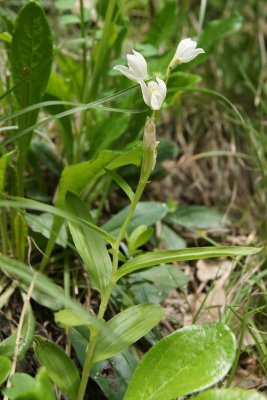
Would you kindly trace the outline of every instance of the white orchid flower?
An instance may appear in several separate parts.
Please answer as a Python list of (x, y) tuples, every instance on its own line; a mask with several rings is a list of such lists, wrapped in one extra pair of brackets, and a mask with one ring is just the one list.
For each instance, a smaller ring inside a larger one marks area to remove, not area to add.
[(179, 63), (185, 63), (189, 62), (194, 59), (194, 58), (200, 54), (205, 53), (205, 51), (201, 48), (196, 48), (197, 46), (197, 42), (192, 40), (191, 38), (187, 38), (185, 39), (184, 39), (179, 43), (175, 53), (174, 59)]
[(126, 67), (122, 65), (118, 65), (113, 68), (114, 69), (120, 72), (130, 79), (137, 82), (143, 81), (148, 79), (147, 64), (146, 60), (145, 59), (142, 54), (132, 49), (133, 53), (134, 54), (128, 54), (127, 57), (128, 67)]
[(139, 81), (140, 86), (141, 86), (143, 98), (146, 104), (153, 110), (159, 110), (166, 96), (167, 89), (166, 86), (165, 82), (159, 78), (155, 78), (157, 82), (153, 81), (149, 81), (147, 85), (144, 81)]

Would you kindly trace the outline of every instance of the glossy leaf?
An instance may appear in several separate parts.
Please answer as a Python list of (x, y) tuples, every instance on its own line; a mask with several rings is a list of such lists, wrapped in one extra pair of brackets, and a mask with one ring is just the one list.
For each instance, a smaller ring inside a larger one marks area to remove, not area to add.
[(235, 357), (235, 340), (234, 336), (227, 326), (221, 323), (214, 323), (187, 327), (177, 331), (161, 340), (148, 351), (137, 368), (130, 383), (125, 395), (124, 400), (134, 400), (138, 399), (151, 400), (171, 400), (208, 387), (214, 384), (223, 378), (229, 370)]
[(1, 355), (0, 356), (0, 385), (7, 379), (11, 368), (11, 361), (8, 357)]
[[(94, 283), (97, 289), (103, 294), (110, 283), (112, 278), (112, 262), (106, 247), (106, 242), (100, 235), (88, 227), (85, 228), (73, 222), (69, 221), (69, 226), (75, 246), (85, 265), (88, 274)], [(89, 213), (85, 205), (75, 194), (68, 192), (66, 196), (66, 208), (69, 213), (83, 220), (87, 220), (92, 223), (93, 222)]]
[(244, 390), (236, 388), (237, 389), (213, 389), (200, 393), (198, 396), (194, 397), (194, 400), (266, 400), (266, 397), (259, 393), (253, 390)]
[(47, 371), (50, 378), (64, 394), (68, 396), (69, 400), (76, 400), (79, 387), (80, 383), (80, 378), (76, 366), (70, 358), (58, 345), (39, 336), (36, 336), (34, 343), (34, 351), (37, 359), (39, 363), (47, 368)]
[(94, 360), (98, 361), (106, 359), (120, 352), (143, 336), (148, 332), (156, 325), (157, 325), (164, 316), (165, 312), (159, 305), (153, 304), (141, 304), (129, 308), (118, 314), (106, 323), (107, 327), (114, 335), (108, 336), (100, 334), (97, 341), (94, 353)]
[(7, 388), (2, 391), (7, 397), (8, 395), (9, 400), (45, 400), (43, 399), (52, 400), (56, 400), (56, 398), (52, 383), (49, 378), (47, 371), (43, 366), (39, 370), (35, 379), (29, 375), (25, 373), (18, 373), (14, 374), (11, 378), (11, 388)]
[(115, 275), (116, 280), (121, 278), (121, 277), (138, 270), (145, 268), (150, 267), (164, 263), (171, 263), (179, 261), (188, 261), (190, 260), (201, 259), (223, 257), (229, 256), (227, 257), (245, 256), (255, 254), (262, 250), (261, 248), (247, 247), (234, 247), (236, 246), (228, 247), (214, 247), (211, 246), (209, 247), (191, 248), (179, 250), (173, 250), (149, 252), (139, 255), (132, 259), (128, 261), (119, 269)]
[[(163, 219), (166, 215), (168, 211), (167, 205), (165, 203), (157, 202), (139, 202), (136, 208), (135, 212), (131, 221), (128, 228), (128, 232), (129, 234), (140, 225), (153, 225), (157, 221)], [(101, 227), (114, 236), (118, 235), (119, 230), (127, 215), (128, 214), (129, 206), (128, 206), (114, 216), (106, 223)]]

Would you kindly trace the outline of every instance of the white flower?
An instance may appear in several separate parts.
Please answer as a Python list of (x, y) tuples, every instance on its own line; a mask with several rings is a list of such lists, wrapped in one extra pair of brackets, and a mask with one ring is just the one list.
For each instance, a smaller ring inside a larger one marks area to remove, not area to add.
[(196, 48), (197, 44), (198, 43), (194, 41), (190, 38), (185, 38), (187, 39), (184, 39), (179, 43), (175, 53), (174, 59), (180, 63), (185, 63), (189, 62), (194, 59), (194, 58), (200, 54), (206, 52), (201, 48)]
[(132, 80), (137, 82), (149, 79), (148, 78), (147, 63), (145, 59), (142, 55), (142, 54), (136, 51), (132, 50), (134, 54), (129, 54), (127, 55), (128, 67), (122, 66), (123, 65), (118, 65), (113, 68), (114, 69), (121, 72), (123, 74), (128, 78)]
[(159, 110), (166, 96), (167, 89), (166, 86), (165, 82), (159, 78), (155, 78), (157, 82), (153, 81), (151, 81), (147, 84), (143, 81), (139, 81), (140, 86), (141, 84), (142, 93), (145, 103), (153, 110)]

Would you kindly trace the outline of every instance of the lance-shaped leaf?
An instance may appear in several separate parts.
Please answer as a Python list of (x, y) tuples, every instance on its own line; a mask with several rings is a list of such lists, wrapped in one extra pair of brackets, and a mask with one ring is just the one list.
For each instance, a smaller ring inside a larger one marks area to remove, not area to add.
[[(84, 262), (88, 274), (94, 283), (97, 289), (102, 293), (104, 293), (112, 278), (112, 266), (111, 259), (107, 250), (105, 240), (97, 233), (88, 227), (83, 227), (69, 220), (69, 227), (77, 250)], [(75, 194), (68, 192), (66, 196), (66, 208), (68, 212), (84, 220), (89, 220), (92, 224), (92, 220), (88, 211), (84, 204)]]
[(97, 361), (107, 359), (120, 352), (149, 332), (154, 326), (158, 324), (165, 314), (164, 308), (156, 304), (141, 304), (129, 308), (114, 317), (106, 323), (107, 328), (115, 335), (99, 334), (94, 353), (94, 360)]
[(135, 371), (132, 379), (125, 394), (124, 400), (169, 400), (202, 390), (214, 384), (223, 378), (229, 370), (235, 358), (235, 340), (234, 336), (227, 326), (221, 323), (212, 323), (214, 324), (195, 325), (181, 329), (166, 337), (161, 340), (148, 351)]
[(34, 343), (34, 350), (36, 357), (38, 361), (41, 365), (46, 367), (49, 377), (68, 398), (70, 400), (76, 400), (80, 382), (79, 374), (75, 365), (68, 355), (56, 344), (43, 338), (36, 335)]
[[(21, 107), (26, 107), (41, 101), (47, 85), (50, 73), (53, 53), (53, 48), (50, 28), (42, 7), (37, 1), (29, 1), (21, 9), (16, 19), (10, 53), (10, 59), (12, 76), (15, 87), (15, 95)], [(20, 150), (19, 155), (20, 168), (24, 168), (26, 161), (26, 157), (31, 136), (31, 129), (28, 134), (18, 140), (18, 145)], [(23, 130), (33, 125), (36, 120), (38, 113), (37, 109), (19, 117), (19, 128)]]
[(266, 397), (259, 393), (253, 390), (244, 390), (240, 389), (236, 388), (238, 389), (213, 389), (203, 392), (194, 398), (194, 400), (266, 400)]
[(27, 105), (33, 104), (40, 101), (45, 91), (49, 78), (52, 60), (52, 41), (50, 29), (42, 7), (37, 1), (30, 1), (21, 9), (16, 19), (11, 48), (11, 52), (10, 56), (12, 75), (14, 83), (17, 88), (15, 92), (17, 99), (21, 106), (26, 106), (25, 101), (25, 95), (27, 98)]
[(262, 248), (248, 247), (237, 247), (233, 246), (229, 247), (221, 246), (216, 247), (209, 246), (211, 247), (192, 248), (177, 250), (173, 250), (149, 252), (138, 256), (126, 262), (117, 272), (115, 276), (116, 280), (128, 274), (141, 269), (154, 266), (165, 263), (166, 264), (175, 262), (180, 261), (187, 261), (191, 260), (224, 257), (228, 256), (229, 257), (246, 256), (258, 253)]
[[(35, 282), (33, 294), (34, 299), (37, 293), (37, 301), (40, 294), (42, 299), (44, 296), (50, 299), (50, 302), (54, 303), (54, 309), (60, 309), (67, 308), (72, 310), (86, 320), (90, 322), (87, 324), (99, 331), (103, 329), (105, 330), (106, 334), (112, 334), (112, 332), (108, 332), (107, 327), (91, 313), (87, 311), (78, 303), (73, 299), (65, 294), (64, 290), (50, 279), (41, 273), (38, 273)], [(16, 279), (23, 287), (26, 285), (27, 291), (34, 277), (34, 272), (27, 266), (21, 262), (0, 254), (0, 270), (6, 272)]]

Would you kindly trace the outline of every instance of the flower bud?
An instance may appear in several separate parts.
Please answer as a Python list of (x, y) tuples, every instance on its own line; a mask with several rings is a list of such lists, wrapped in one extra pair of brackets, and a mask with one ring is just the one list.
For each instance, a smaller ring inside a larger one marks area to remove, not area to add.
[(144, 163), (147, 164), (148, 170), (149, 168), (151, 173), (152, 172), (154, 168), (156, 163), (157, 153), (157, 148), (159, 143), (156, 139), (156, 127), (153, 118), (147, 117), (147, 119), (144, 130), (144, 135), (143, 139), (144, 147)]

